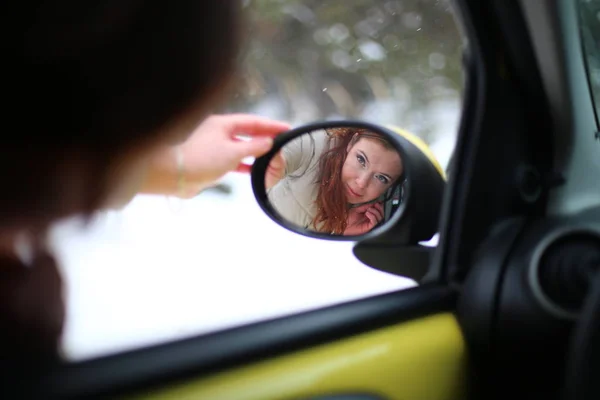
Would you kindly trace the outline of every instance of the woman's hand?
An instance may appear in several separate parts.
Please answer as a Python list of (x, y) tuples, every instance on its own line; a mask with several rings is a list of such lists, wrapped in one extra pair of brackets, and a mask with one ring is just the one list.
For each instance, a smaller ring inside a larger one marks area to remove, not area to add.
[[(258, 116), (245, 114), (211, 115), (199, 125), (185, 142), (177, 150), (181, 154), (180, 165), (177, 163), (175, 150), (171, 148), (165, 149), (155, 158), (150, 168), (143, 193), (168, 194), (174, 194), (184, 197), (192, 197), (205, 188), (213, 184), (227, 173), (234, 171), (247, 173), (251, 170), (251, 165), (243, 164), (242, 160), (248, 157), (260, 157), (272, 149), (273, 137), (284, 131), (289, 130), (290, 126), (286, 123)], [(183, 173), (184, 193), (178, 187), (181, 177)], [(238, 136), (246, 137), (241, 140)]]
[[(250, 172), (251, 166), (241, 163), (243, 159), (249, 157), (260, 157), (271, 149), (273, 142), (273, 137), (282, 132), (290, 129), (289, 124), (257, 116), (240, 114), (210, 116), (201, 124), (181, 147), (183, 155), (186, 182), (194, 189), (200, 190), (216, 181), (229, 172), (234, 171), (246, 173)], [(243, 140), (236, 137), (238, 135), (245, 135), (250, 140)]]
[(354, 208), (350, 209), (347, 223), (348, 222), (346, 230), (344, 231), (344, 235), (361, 235), (368, 232), (374, 228), (384, 217), (383, 204), (381, 203), (373, 203), (371, 204), (367, 204)]

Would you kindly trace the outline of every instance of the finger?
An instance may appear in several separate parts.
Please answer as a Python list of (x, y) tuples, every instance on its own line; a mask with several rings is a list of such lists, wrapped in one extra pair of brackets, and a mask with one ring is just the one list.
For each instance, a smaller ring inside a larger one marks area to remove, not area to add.
[(370, 212), (377, 217), (378, 221), (382, 220), (383, 218), (383, 214), (382, 210), (380, 210), (374, 207), (371, 208), (367, 211)]
[(272, 148), (273, 144), (273, 139), (269, 137), (263, 137), (259, 138), (254, 138), (250, 141), (242, 141), (235, 143), (237, 154), (239, 158), (253, 157), (257, 158), (265, 154)]
[(370, 204), (366, 204), (359, 206), (352, 209), (352, 211), (353, 211), (357, 213), (363, 213), (367, 211), (368, 209), (372, 207), (372, 205)]
[(366, 218), (369, 220), (370, 224), (371, 227), (375, 226), (378, 222), (376, 216), (372, 213), (369, 211), (368, 210), (365, 214)]
[(245, 173), (250, 173), (252, 168), (252, 166), (247, 164), (241, 163), (240, 163), (235, 170), (236, 172)]
[(291, 125), (285, 122), (250, 114), (229, 114), (216, 116), (214, 118), (219, 118), (227, 131), (231, 132), (232, 135), (237, 134), (244, 134), (252, 136), (264, 136), (273, 137), (280, 133), (291, 129)]
[(285, 167), (285, 162), (282, 155), (281, 151), (279, 151), (273, 156), (269, 162), (269, 168), (278, 169), (284, 169)]

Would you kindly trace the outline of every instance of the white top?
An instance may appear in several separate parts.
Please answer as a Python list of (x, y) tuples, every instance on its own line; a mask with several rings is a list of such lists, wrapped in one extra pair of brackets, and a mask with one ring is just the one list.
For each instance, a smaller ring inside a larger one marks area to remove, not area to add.
[(317, 130), (308, 134), (304, 134), (294, 139), (283, 146), (281, 153), (286, 165), (285, 176), (268, 191), (268, 197), (270, 202), (283, 219), (303, 228), (307, 228), (313, 220), (318, 209), (314, 203), (318, 193), (318, 176), (320, 156), (330, 148), (327, 133), (323, 130)]

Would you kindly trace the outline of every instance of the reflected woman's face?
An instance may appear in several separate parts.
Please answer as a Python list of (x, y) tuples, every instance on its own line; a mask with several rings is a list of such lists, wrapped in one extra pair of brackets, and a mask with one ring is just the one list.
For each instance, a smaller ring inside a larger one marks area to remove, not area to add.
[(342, 169), (342, 180), (347, 201), (351, 204), (367, 202), (375, 199), (380, 196), (402, 175), (403, 167), (400, 156), (396, 150), (386, 148), (378, 139), (364, 138), (360, 138), (353, 146), (349, 147), (347, 156)]

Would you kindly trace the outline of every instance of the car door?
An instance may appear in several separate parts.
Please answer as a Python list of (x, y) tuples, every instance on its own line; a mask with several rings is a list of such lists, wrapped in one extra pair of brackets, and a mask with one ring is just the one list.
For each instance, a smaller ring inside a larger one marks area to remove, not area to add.
[[(129, 398), (262, 399), (462, 399), (467, 395), (469, 387), (469, 357), (462, 328), (456, 315), (456, 307), (464, 277), (468, 274), (476, 249), (501, 217), (533, 215), (543, 207), (547, 198), (519, 196), (511, 180), (517, 167), (526, 162), (533, 168), (548, 168), (549, 161), (528, 146), (547, 125), (548, 119), (530, 119), (526, 110), (547, 114), (536, 62), (520, 5), (517, 1), (460, 0), (452, 3), (468, 42), (464, 57), (465, 90), (460, 130), (440, 224), (440, 242), (433, 252), (427, 276), (414, 288), (375, 296), (190, 338), (83, 361), (52, 366), (42, 374), (13, 381), (14, 388), (21, 393), (33, 393), (44, 398), (67, 398), (115, 396)], [(377, 249), (381, 258), (402, 260), (403, 249), (391, 245)]]

